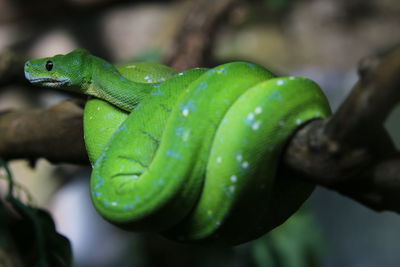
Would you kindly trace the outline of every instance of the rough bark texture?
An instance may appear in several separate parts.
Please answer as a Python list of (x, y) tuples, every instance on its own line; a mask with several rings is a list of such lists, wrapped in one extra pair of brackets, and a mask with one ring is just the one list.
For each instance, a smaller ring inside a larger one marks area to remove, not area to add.
[(298, 131), (293, 137), (287, 147), (284, 157), (284, 166), (296, 173), (301, 173), (303, 178), (317, 184), (330, 188), (350, 197), (376, 210), (385, 210), (400, 211), (400, 154), (395, 148), (383, 125), (386, 118), (397, 104), (400, 103), (400, 46), (397, 47), (383, 55), (368, 58), (359, 63), (360, 79), (344, 102), (333, 116), (325, 120), (313, 121)]
[(88, 163), (83, 137), (83, 125), (82, 121), (83, 109), (83, 103), (79, 100), (68, 100), (47, 109), (29, 110), (24, 111), (4, 112), (0, 115), (0, 154), (2, 158), (7, 159), (25, 158), (32, 159), (42, 157), (54, 162), (84, 163)]

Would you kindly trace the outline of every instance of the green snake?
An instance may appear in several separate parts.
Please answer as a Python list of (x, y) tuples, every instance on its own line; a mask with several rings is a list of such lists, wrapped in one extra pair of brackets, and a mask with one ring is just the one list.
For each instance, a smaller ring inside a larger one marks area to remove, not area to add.
[(135, 63), (116, 66), (83, 50), (75, 50), (67, 54), (27, 61), (25, 65), (25, 76), (33, 84), (76, 92), (91, 96), (84, 109), (84, 137), (88, 153), (93, 169), (91, 179), (91, 195), (95, 208), (105, 219), (122, 228), (137, 231), (155, 231), (177, 241), (234, 245), (255, 239), (282, 223), (297, 210), (313, 190), (313, 185), (277, 176), (277, 166), (285, 144), (290, 136), (307, 121), (330, 116), (330, 108), (326, 98), (317, 84), (308, 79), (299, 77), (278, 77), (259, 65), (247, 62), (236, 62), (224, 64), (210, 69), (202, 68), (193, 69), (178, 73), (169, 67), (154, 63)]

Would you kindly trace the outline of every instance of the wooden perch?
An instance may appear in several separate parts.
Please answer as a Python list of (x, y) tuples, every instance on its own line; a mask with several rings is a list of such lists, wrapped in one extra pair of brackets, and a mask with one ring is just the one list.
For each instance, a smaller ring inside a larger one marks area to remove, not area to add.
[(376, 210), (389, 210), (400, 212), (400, 153), (396, 151), (395, 147), (383, 126), (385, 120), (396, 104), (400, 103), (400, 45), (381, 57), (372, 57), (362, 61), (359, 67), (361, 77), (347, 98), (333, 116), (325, 120), (319, 120), (311, 122), (297, 132), (290, 141), (284, 155), (284, 166), (297, 174), (301, 174), (303, 178), (317, 184), (333, 189), (362, 203)]
[(7, 160), (11, 159), (22, 158), (34, 159), (42, 157), (47, 159), (51, 162), (88, 163), (83, 137), (83, 123), (82, 119), (84, 103), (80, 100), (68, 100), (47, 109), (7, 112), (0, 113), (0, 153), (1, 157)]

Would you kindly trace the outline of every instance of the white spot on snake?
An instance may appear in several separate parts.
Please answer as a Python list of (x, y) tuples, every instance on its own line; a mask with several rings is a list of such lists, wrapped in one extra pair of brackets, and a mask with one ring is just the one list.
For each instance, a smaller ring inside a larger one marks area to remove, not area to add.
[(159, 181), (154, 181), (153, 184), (155, 186), (162, 186), (166, 183), (165, 182), (164, 180), (157, 180)]
[(196, 110), (196, 105), (195, 101), (191, 100), (190, 100), (186, 103), (184, 103), (180, 105), (180, 107), (182, 110), (186, 109), (189, 111), (187, 112), (194, 111)]
[(218, 157), (217, 157), (216, 161), (217, 163), (221, 163), (222, 162), (222, 158), (220, 156)]
[(109, 113), (103, 116), (105, 117), (102, 118), (109, 119), (114, 119), (115, 118), (115, 114), (111, 113)]
[(132, 210), (134, 208), (135, 204), (136, 203), (131, 203), (133, 204), (127, 204), (123, 206), (123, 209), (126, 210)]
[(242, 158), (243, 160), (242, 154), (238, 153), (240, 154), (237, 154), (236, 158), (238, 162), (239, 160), (239, 162), (242, 161)]
[(100, 202), (101, 200), (104, 207), (108, 207), (110, 204), (108, 200), (104, 199), (100, 199)]
[(299, 125), (303, 122), (302, 121), (301, 119), (297, 119), (296, 122), (297, 125)]
[(170, 149), (166, 151), (166, 155), (167, 155), (173, 158), (180, 159), (182, 158), (182, 155)]
[[(101, 165), (103, 161), (106, 157), (106, 153), (103, 152), (100, 156), (96, 161), (94, 165), (96, 166), (94, 167), (97, 167)], [(104, 185), (104, 179), (100, 176), (98, 176), (98, 180), (102, 182)]]
[(235, 189), (235, 187), (236, 186), (232, 185), (229, 187), (229, 191), (232, 193), (234, 193)]
[(284, 100), (280, 91), (278, 90), (273, 91), (270, 95), (269, 98), (269, 99), (275, 101), (284, 101)]
[(179, 127), (175, 129), (175, 133), (176, 135), (181, 137), (182, 140), (186, 142), (187, 141), (189, 140), (190, 134), (190, 130), (187, 130), (183, 127)]
[(235, 183), (237, 180), (237, 176), (236, 175), (232, 175), (230, 178), (231, 182)]
[(141, 197), (137, 196), (136, 197), (132, 203), (124, 205), (123, 208), (125, 210), (132, 210), (140, 200), (140, 198)]
[(226, 68), (221, 66), (219, 66), (215, 68), (210, 71), (212, 73), (220, 74), (221, 76), (221, 74), (226, 75), (228, 73)]
[(221, 74), (226, 75), (228, 72), (226, 68), (222, 68), (222, 69), (217, 72), (217, 73)]
[(246, 161), (245, 160), (242, 164), (243, 169), (244, 168), (248, 168), (249, 167), (249, 163)]
[(163, 78), (159, 78), (159, 80), (157, 81), (162, 82), (166, 80), (167, 79)]
[(281, 126), (285, 125), (285, 121), (284, 120), (280, 120), (279, 123), (280, 127)]
[(184, 108), (182, 112), (183, 116), (187, 117), (189, 114), (189, 109), (185, 108), (185, 110)]
[(275, 83), (278, 85), (282, 85), (286, 82), (283, 80), (279, 80)]
[(178, 136), (180, 136), (185, 132), (185, 128), (183, 127), (179, 127), (175, 129), (175, 134)]
[(118, 204), (118, 202), (115, 202), (115, 201), (111, 203), (111, 206), (117, 206)]
[(184, 74), (185, 73), (182, 72), (178, 73), (178, 76), (183, 76)]
[(258, 130), (261, 124), (261, 122), (259, 121), (256, 122), (252, 124), (252, 129), (256, 131), (257, 130)]
[(260, 107), (256, 107), (255, 112), (256, 114), (260, 114), (262, 112), (262, 108)]
[(127, 130), (127, 128), (126, 124), (123, 124), (121, 127), (116, 130), (116, 132), (125, 131)]
[(208, 83), (204, 81), (200, 83), (196, 89), (197, 90), (203, 90), (207, 88), (208, 87)]
[(254, 114), (253, 113), (249, 113), (247, 117), (248, 120), (253, 120), (254, 118)]
[(155, 91), (150, 94), (152, 95), (161, 95), (165, 94), (165, 92), (161, 90), (159, 86), (154, 88), (158, 89), (156, 90)]
[(132, 177), (133, 179), (137, 179), (141, 177), (138, 175), (133, 175)]
[(189, 131), (185, 131), (182, 136), (182, 140), (185, 142), (189, 140), (190, 132)]
[(247, 63), (247, 66), (252, 69), (256, 69), (256, 65), (255, 65), (251, 63)]
[(297, 78), (293, 76), (291, 76), (290, 75), (289, 80), (295, 80)]

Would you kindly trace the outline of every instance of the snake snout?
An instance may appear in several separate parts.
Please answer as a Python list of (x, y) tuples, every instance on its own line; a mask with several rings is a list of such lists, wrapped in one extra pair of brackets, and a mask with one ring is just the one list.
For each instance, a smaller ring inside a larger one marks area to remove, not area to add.
[(24, 74), (26, 79), (30, 81), (32, 78), (30, 74), (30, 70), (32, 66), (32, 63), (28, 61), (26, 63), (25, 61), (24, 68)]

